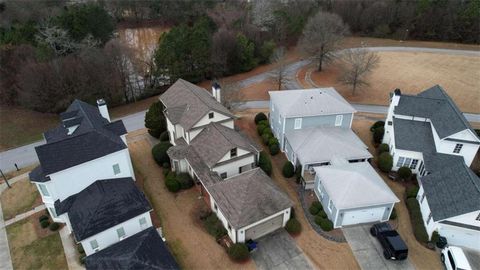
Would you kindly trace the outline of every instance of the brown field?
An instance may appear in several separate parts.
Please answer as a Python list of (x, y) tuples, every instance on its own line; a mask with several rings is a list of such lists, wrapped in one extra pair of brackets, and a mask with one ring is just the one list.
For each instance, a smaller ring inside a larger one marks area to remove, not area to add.
[(426, 53), (400, 52), (378, 52), (380, 59), (379, 66), (369, 75), (368, 80), (370, 85), (357, 89), (355, 95), (352, 94), (351, 87), (342, 84), (337, 81), (340, 71), (336, 62), (327, 65), (323, 72), (312, 71), (312, 79), (319, 87), (333, 86), (350, 102), (356, 103), (388, 105), (389, 93), (396, 88), (400, 88), (402, 93), (415, 94), (436, 84), (441, 85), (458, 105), (462, 111), (480, 113), (480, 57)]
[(12, 188), (7, 189), (0, 195), (0, 199), (5, 220), (11, 219), (17, 215), (25, 212), (30, 210), (35, 207), (41, 204), (41, 199), (40, 195), (37, 190), (36, 186), (30, 182), (27, 178), (26, 178), (12, 184)]

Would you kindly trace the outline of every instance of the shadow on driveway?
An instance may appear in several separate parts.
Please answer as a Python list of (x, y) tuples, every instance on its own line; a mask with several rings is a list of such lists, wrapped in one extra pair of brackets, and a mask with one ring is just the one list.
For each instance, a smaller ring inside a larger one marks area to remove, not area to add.
[(297, 246), (295, 242), (289, 234), (284, 229), (280, 229), (272, 233), (257, 240), (258, 244), (257, 249), (252, 253), (252, 257), (258, 269), (262, 270), (273, 269), (314, 269), (303, 253)]

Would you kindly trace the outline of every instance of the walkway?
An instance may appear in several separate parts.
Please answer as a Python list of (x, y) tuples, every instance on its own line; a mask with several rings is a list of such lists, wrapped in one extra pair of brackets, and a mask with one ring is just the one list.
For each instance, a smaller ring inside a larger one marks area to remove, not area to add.
[(46, 209), (45, 205), (43, 204), (39, 206), (38, 206), (31, 210), (17, 215), (15, 217), (4, 222), (6, 227), (14, 223), (24, 219), (28, 217), (45, 209)]
[(63, 247), (69, 270), (85, 269), (85, 267), (80, 264), (79, 261), (77, 254), (77, 247), (71, 235), (69, 234), (68, 229), (65, 225), (59, 232)]

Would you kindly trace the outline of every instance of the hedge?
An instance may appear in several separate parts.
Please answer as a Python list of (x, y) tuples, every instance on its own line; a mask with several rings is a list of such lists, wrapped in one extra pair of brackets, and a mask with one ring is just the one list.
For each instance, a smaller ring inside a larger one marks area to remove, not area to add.
[(166, 179), (165, 182), (165, 184), (167, 188), (170, 192), (178, 192), (181, 188), (181, 186), (179, 182), (175, 179)]
[(379, 145), (378, 149), (378, 153), (380, 154), (385, 152), (389, 152), (390, 148), (389, 150), (389, 146), (390, 145), (386, 144), (383, 143)]
[(316, 207), (316, 206), (312, 204), (309, 208), (309, 210), (310, 214), (314, 215), (314, 216), (318, 214), (320, 210), (320, 209)]
[(170, 160), (167, 154), (167, 150), (172, 146), (169, 142), (160, 142), (152, 148), (152, 154), (154, 159), (158, 165), (163, 166), (164, 163), (170, 163)]
[(287, 221), (285, 228), (287, 232), (293, 235), (296, 235), (300, 233), (302, 229), (300, 222), (294, 218), (292, 218)]
[(262, 136), (264, 131), (264, 130), (268, 128), (268, 126), (262, 125), (258, 125), (257, 128), (257, 132), (259, 136)]
[(293, 165), (290, 161), (286, 161), (283, 166), (282, 171), (283, 176), (287, 178), (289, 178), (293, 177), (295, 173), (295, 169)]
[(279, 145), (277, 144), (272, 144), (274, 145), (270, 145), (269, 148), (270, 153), (272, 156), (277, 155), (280, 151)]
[(161, 133), (159, 139), (161, 140), (159, 141), (164, 141), (168, 142), (169, 140), (169, 132), (167, 131), (165, 131)]
[(387, 152), (385, 152), (381, 154), (380, 155), (378, 158), (378, 165), (379, 169), (383, 172), (390, 172), (392, 168), (393, 164), (393, 159), (391, 155)]
[(268, 142), (268, 146), (274, 145), (276, 145), (274, 144), (279, 145), (279, 142), (277, 138), (273, 137), (271, 137)]
[(438, 231), (433, 231), (430, 242), (434, 243), (435, 245), (439, 240), (440, 235), (439, 235)]
[(269, 126), (269, 124), (268, 120), (263, 120), (259, 121), (260, 122), (256, 125), (260, 125)]
[(411, 177), (412, 173), (411, 169), (407, 167), (403, 166), (405, 167), (400, 167), (398, 170), (398, 174), (401, 179), (404, 180), (409, 179)]
[(271, 161), (269, 157), (266, 153), (262, 151), (260, 154), (259, 161), (259, 166), (266, 174), (270, 176), (272, 171), (272, 166)]
[(209, 234), (215, 237), (215, 239), (218, 239), (228, 234), (226, 230), (223, 226), (221, 222), (214, 213), (211, 213), (210, 215), (206, 217), (203, 221), (204, 226)]
[(241, 262), (245, 261), (250, 258), (250, 253), (246, 244), (242, 243), (234, 243), (228, 250), (228, 254), (232, 260), (236, 261), (237, 262)]
[(371, 127), (370, 130), (372, 132), (376, 131), (374, 130), (380, 127), (384, 127), (385, 123), (384, 121), (379, 121), (375, 122)]
[(315, 201), (311, 203), (311, 206), (314, 206), (320, 210), (323, 210), (323, 208), (322, 204), (318, 201)]
[(406, 188), (406, 195), (407, 199), (410, 198), (416, 198), (417, 194), (418, 194), (419, 188), (418, 186), (410, 186)]
[(55, 231), (59, 229), (60, 225), (57, 223), (55, 222), (51, 224), (50, 223), (49, 228), (51, 231)]
[(381, 143), (383, 139), (384, 133), (385, 132), (383, 127), (379, 127), (375, 129), (373, 133), (373, 139), (375, 143)]
[(414, 234), (416, 238), (419, 242), (426, 243), (428, 242), (428, 235), (423, 222), (422, 215), (420, 208), (420, 206), (416, 198), (409, 198), (406, 200), (406, 204), (410, 214), (411, 220), (413, 227)]
[(192, 179), (188, 173), (178, 173), (176, 177), (177, 182), (180, 184), (181, 189), (188, 189), (192, 187), (193, 187), (194, 183)]
[(332, 230), (333, 228), (333, 223), (329, 220), (327, 218), (323, 218), (323, 217), (317, 215), (315, 218), (315, 223), (320, 226), (323, 231), (327, 231), (327, 232)]
[(257, 114), (256, 115), (254, 119), (255, 123), (255, 124), (259, 124), (260, 121), (264, 120), (268, 120), (267, 116), (262, 112), (261, 112)]
[(317, 214), (317, 216), (319, 216), (323, 218), (327, 218), (327, 215), (324, 210), (320, 210)]
[(269, 139), (270, 141), (271, 136), (270, 134), (264, 131), (264, 133), (262, 135), (262, 142), (266, 145), (268, 145)]
[(47, 228), (50, 224), (49, 220), (44, 220), (40, 222), (41, 227), (43, 228)]
[(41, 215), (39, 218), (39, 222), (42, 222), (44, 220), (49, 220), (49, 217), (46, 215)]

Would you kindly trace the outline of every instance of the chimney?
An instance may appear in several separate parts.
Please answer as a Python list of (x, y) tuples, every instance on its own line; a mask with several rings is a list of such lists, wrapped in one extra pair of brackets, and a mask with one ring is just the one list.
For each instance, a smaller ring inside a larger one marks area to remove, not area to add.
[(108, 110), (107, 105), (104, 99), (98, 99), (97, 101), (98, 109), (102, 117), (103, 117), (109, 121), (110, 123), (110, 118)]
[(221, 103), (221, 89), (220, 85), (216, 82), (215, 81), (212, 85), (212, 95), (217, 101), (217, 102)]
[(401, 90), (397, 88), (397, 89), (394, 90), (394, 93), (391, 99), (391, 104), (392, 102), (393, 106), (397, 106), (401, 97)]

